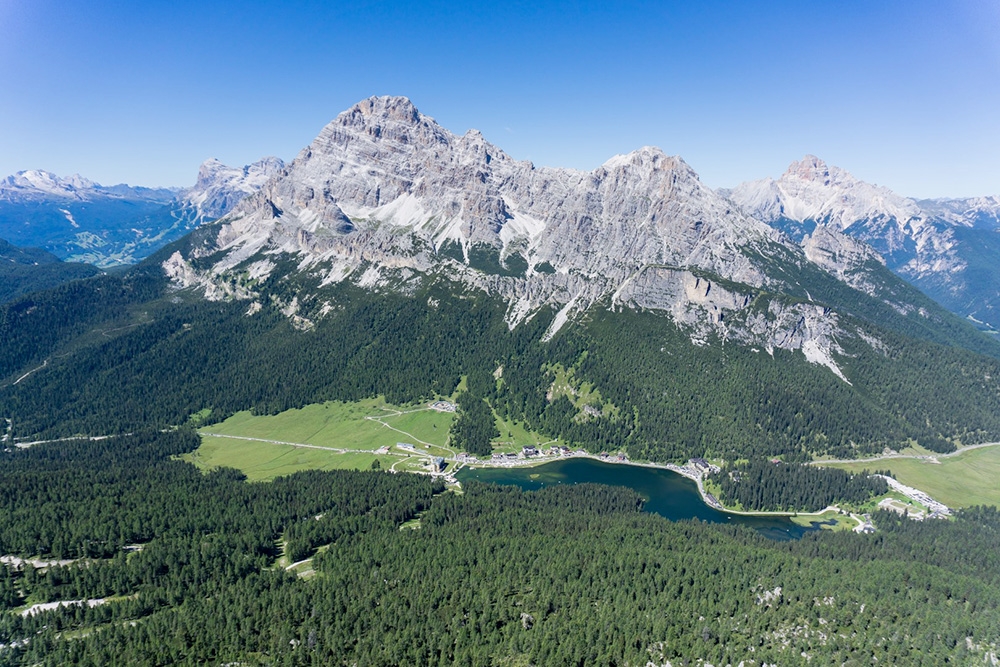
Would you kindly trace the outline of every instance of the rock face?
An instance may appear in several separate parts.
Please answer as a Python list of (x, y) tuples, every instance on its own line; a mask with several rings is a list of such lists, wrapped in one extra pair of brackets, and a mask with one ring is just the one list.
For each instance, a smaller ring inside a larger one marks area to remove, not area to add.
[(183, 192), (181, 201), (195, 208), (199, 219), (203, 221), (218, 219), (234, 208), (237, 203), (248, 195), (257, 192), (265, 183), (284, 169), (284, 162), (278, 158), (273, 156), (264, 158), (252, 164), (239, 168), (230, 167), (213, 158), (205, 161), (199, 169), (197, 180), (193, 187)]
[(808, 156), (801, 161), (793, 163), (779, 179), (766, 179), (744, 183), (732, 189), (721, 192), (745, 213), (768, 223), (802, 242), (819, 227), (836, 230), (868, 244), (880, 254), (889, 268), (924, 291), (954, 312), (1000, 327), (1000, 270), (984, 270), (986, 264), (995, 264), (1000, 242), (1000, 200), (996, 197), (916, 201), (896, 194), (888, 189), (861, 181), (842, 169), (827, 165), (816, 157)]
[(685, 161), (649, 147), (614, 157), (592, 172), (537, 167), (511, 158), (474, 131), (455, 136), (418, 111), (406, 97), (368, 98), (338, 116), (280, 173), (221, 220), (211, 248), (198, 254), (212, 254), (213, 266), (197, 271), (180, 252), (164, 265), (179, 285), (204, 285), (208, 297), (254, 297), (252, 289), (239, 293), (226, 287), (251, 268), (263, 280), (262, 260), (281, 253), (296, 257), (299, 269), (321, 274), (324, 284), (347, 280), (368, 288), (407, 289), (407, 283), (435, 272), (504, 298), (509, 303), (508, 322), (512, 327), (543, 306), (559, 309), (549, 337), (576, 314), (605, 298), (610, 306), (661, 310), (690, 330), (692, 341), (703, 344), (714, 336), (766, 348), (802, 349), (809, 360), (836, 368), (831, 353), (836, 351), (837, 317), (825, 307), (774, 300), (751, 304), (762, 291), (780, 292), (786, 280), (774, 265), (811, 263), (864, 289), (863, 266), (878, 255), (834, 229), (813, 233), (806, 252), (772, 227), (740, 211), (738, 207), (703, 184)]
[(590, 292), (595, 296), (647, 264), (696, 265), (742, 281), (760, 285), (763, 279), (739, 248), (775, 238), (772, 229), (740, 214), (704, 186), (684, 162), (651, 148), (615, 158), (592, 173), (542, 168), (513, 160), (474, 131), (458, 138), (416, 110), (406, 98), (372, 98), (339, 115), (290, 166), (285, 177), (272, 182), (257, 196), (237, 207), (219, 237), (220, 245), (234, 250), (234, 260), (266, 246), (303, 254), (308, 259), (330, 261), (332, 281), (346, 276), (370, 255), (384, 261), (390, 255), (415, 270), (426, 270), (437, 261), (436, 256), (449, 250), (471, 265), (480, 257), (506, 268), (512, 263), (527, 265), (527, 276), (547, 270), (559, 277), (540, 280), (548, 286), (544, 300), (567, 301), (553, 293)]

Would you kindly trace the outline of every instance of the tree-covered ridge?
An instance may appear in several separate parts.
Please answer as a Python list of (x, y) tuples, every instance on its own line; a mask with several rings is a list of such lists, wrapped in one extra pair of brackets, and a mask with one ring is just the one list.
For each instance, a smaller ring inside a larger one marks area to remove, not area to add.
[(873, 497), (883, 495), (889, 491), (884, 479), (864, 474), (853, 474), (837, 469), (791, 464), (756, 457), (727, 467), (709, 478), (721, 488), (721, 501), (728, 505), (738, 505), (748, 511), (799, 511), (814, 512), (837, 503), (861, 504)]
[[(845, 354), (837, 360), (851, 381), (849, 385), (797, 352), (759, 350), (716, 339), (699, 346), (667, 317), (653, 312), (611, 311), (599, 305), (547, 342), (541, 341), (554, 313), (546, 310), (511, 330), (504, 319), (507, 305), (482, 293), (465, 292), (448, 281), (409, 285), (409, 293), (364, 291), (346, 284), (317, 287), (318, 278), (295, 272), (269, 283), (269, 298), (251, 315), (245, 302), (205, 302), (197, 292), (168, 290), (152, 264), (121, 277), (105, 276), (34, 295), (0, 307), (0, 361), (9, 384), (0, 388), (0, 416), (10, 415), (15, 438), (113, 434), (184, 423), (192, 414), (209, 407), (213, 421), (247, 408), (266, 414), (325, 400), (351, 401), (382, 394), (397, 404), (452, 394), (462, 376), (484, 379), (474, 393), (502, 416), (525, 422), (534, 430), (595, 451), (625, 449), (633, 458), (666, 461), (708, 454), (734, 460), (761, 454), (802, 461), (817, 453), (849, 457), (914, 440), (931, 449), (948, 451), (957, 437), (967, 443), (1000, 437), (1000, 361), (958, 348), (914, 338), (859, 320), (846, 320), (882, 346), (876, 350), (861, 335), (841, 341)], [(578, 381), (591, 383), (616, 410), (607, 414), (584, 414), (564, 395), (550, 393), (556, 366), (571, 370)], [(286, 317), (287, 305), (308, 286), (317, 295), (299, 305), (306, 327)], [(36, 367), (30, 377), (15, 386), (14, 378)]]
[[(133, 526), (110, 543), (145, 537), (141, 550), (39, 571), (1, 570), (0, 598), (9, 608), (26, 592), (35, 601), (110, 598), (94, 608), (75, 606), (28, 616), (2, 614), (0, 624), (0, 660), (7, 664), (168, 664), (183, 663), (302, 664), (633, 664), (707, 660), (714, 664), (817, 663), (943, 664), (981, 658), (1000, 641), (1000, 560), (993, 547), (1000, 533), (1000, 517), (995, 509), (968, 509), (953, 522), (911, 522), (890, 514), (876, 516), (881, 531), (873, 536), (821, 533), (790, 543), (771, 542), (744, 528), (664, 520), (638, 511), (642, 501), (629, 489), (588, 485), (554, 487), (537, 492), (469, 483), (462, 494), (440, 493), (427, 477), (372, 472), (301, 473), (266, 484), (249, 484), (230, 472), (204, 475), (167, 455), (193, 446), (191, 433), (177, 432), (36, 448), (0, 456), (9, 467), (4, 483), (25, 479), (22, 490), (62, 484), (62, 494), (10, 494), (3, 509), (27, 527), (18, 534), (44, 533), (47, 526), (98, 542), (111, 525)], [(314, 557), (315, 576), (305, 580), (272, 565), (280, 542), (307, 538), (330, 545)], [(81, 510), (93, 502), (125, 500), (109, 504), (103, 524)], [(399, 530), (399, 524), (421, 511), (420, 530)], [(94, 464), (107, 468), (99, 486), (89, 485)], [(147, 529), (153, 509), (159, 518)]]
[(4, 303), (31, 292), (53, 288), (67, 282), (91, 276), (98, 272), (97, 268), (87, 264), (73, 263), (65, 263), (44, 250), (33, 248), (18, 248), (0, 238), (0, 303)]
[[(440, 486), (423, 477), (405, 475), (395, 482), (380, 476), (357, 477), (348, 472), (307, 472), (266, 484), (245, 484), (239, 472), (226, 468), (206, 474), (171, 457), (194, 450), (199, 444), (198, 434), (184, 429), (165, 433), (147, 432), (95, 441), (72, 441), (3, 452), (0, 476), (0, 553), (43, 556), (57, 558), (108, 558), (120, 554), (124, 546), (191, 533), (224, 533), (255, 541), (260, 555), (275, 556), (274, 536), (284, 526), (332, 508), (395, 524), (411, 518)], [(386, 502), (386, 483), (392, 487), (393, 502)], [(208, 499), (200, 505), (187, 502), (188, 497)]]

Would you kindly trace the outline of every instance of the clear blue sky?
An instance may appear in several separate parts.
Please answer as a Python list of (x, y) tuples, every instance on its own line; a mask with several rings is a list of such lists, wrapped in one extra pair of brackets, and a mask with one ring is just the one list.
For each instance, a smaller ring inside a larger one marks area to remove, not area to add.
[(1000, 193), (1000, 3), (993, 0), (654, 2), (377, 2), (281, 2), (0, 0), (0, 176), (37, 167), (65, 175), (76, 172), (105, 184), (191, 185), (199, 163), (210, 156), (238, 166), (272, 154), (289, 160), (341, 111), (369, 95), (407, 95), (423, 111), (457, 134), (474, 127), (514, 157), (545, 165), (593, 169), (611, 156), (651, 144), (683, 157), (714, 188), (783, 172), (789, 163), (810, 152), (859, 176), (911, 196), (962, 196)]

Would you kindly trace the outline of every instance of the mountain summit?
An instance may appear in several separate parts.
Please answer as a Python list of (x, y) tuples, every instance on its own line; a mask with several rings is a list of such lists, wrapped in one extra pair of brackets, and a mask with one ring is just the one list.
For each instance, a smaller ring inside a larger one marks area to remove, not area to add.
[(286, 174), (235, 208), (218, 236), (222, 246), (230, 250), (230, 263), (265, 247), (279, 247), (311, 261), (330, 263), (328, 279), (339, 280), (358, 268), (366, 254), (391, 255), (393, 268), (425, 272), (447, 255), (472, 268), (481, 260), (494, 263), (513, 279), (554, 275), (534, 282), (545, 285), (534, 304), (565, 303), (578, 295), (590, 303), (647, 265), (697, 266), (735, 280), (761, 285), (765, 277), (744, 257), (741, 247), (775, 240), (773, 229), (740, 214), (700, 182), (696, 174), (681, 160), (652, 147), (616, 157), (592, 172), (534, 167), (531, 163), (514, 160), (474, 131), (457, 137), (420, 112), (404, 97), (366, 99), (338, 116), (290, 165)]
[(856, 178), (844, 169), (828, 165), (814, 156), (792, 163), (778, 180), (769, 178), (748, 182), (724, 192), (743, 212), (770, 224), (800, 241), (819, 226), (828, 226), (869, 244), (882, 255), (891, 269), (955, 312), (1000, 329), (1000, 272), (984, 267), (993, 266), (1000, 248), (1000, 203), (995, 196), (961, 200), (914, 200)]
[[(880, 265), (874, 254), (833, 228), (809, 237), (805, 247), (789, 242), (779, 231), (748, 215), (705, 185), (683, 160), (650, 146), (612, 158), (592, 172), (543, 167), (513, 159), (474, 130), (460, 136), (447, 131), (403, 97), (372, 97), (339, 114), (286, 168), (201, 235), (204, 241), (188, 250), (175, 252), (163, 266), (181, 286), (202, 285), (208, 298), (259, 298), (259, 285), (282, 277), (282, 257), (294, 259), (295, 271), (318, 281), (287, 304), (287, 313), (305, 327), (333, 306), (317, 295), (322, 286), (346, 281), (368, 289), (412, 293), (429, 280), (447, 279), (500, 297), (508, 303), (507, 322), (513, 328), (543, 308), (558, 311), (545, 337), (551, 337), (571, 319), (599, 303), (611, 308), (647, 309), (668, 314), (698, 345), (715, 338), (773, 349), (799, 350), (846, 381), (833, 356), (841, 349), (836, 337), (854, 335), (841, 329), (839, 315), (810, 296), (840, 281), (891, 304), (898, 297), (884, 292)], [(838, 175), (815, 160), (800, 164), (801, 183), (824, 182)], [(799, 274), (807, 266), (811, 289)]]

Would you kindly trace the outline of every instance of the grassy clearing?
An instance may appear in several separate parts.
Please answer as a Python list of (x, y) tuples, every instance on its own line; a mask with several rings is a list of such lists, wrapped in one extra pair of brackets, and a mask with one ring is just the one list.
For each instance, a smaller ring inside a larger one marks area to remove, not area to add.
[(250, 481), (267, 481), (302, 470), (369, 469), (373, 461), (378, 459), (383, 470), (397, 461), (399, 457), (361, 453), (342, 453), (334, 451), (296, 447), (292, 446), (203, 435), (201, 445), (196, 451), (180, 457), (204, 470), (225, 467), (235, 468), (243, 472)]
[(874, 463), (852, 464), (830, 464), (836, 467), (855, 472), (865, 469), (889, 469), (902, 483), (924, 491), (950, 507), (966, 507), (974, 505), (989, 505), (1000, 506), (1000, 486), (997, 482), (1000, 477), (1000, 446), (971, 450), (952, 457), (937, 459), (941, 462), (936, 464), (924, 460), (910, 459), (888, 459)]
[(384, 428), (376, 422), (365, 420), (365, 416), (378, 414), (387, 406), (382, 399), (369, 399), (353, 403), (331, 402), (311, 405), (273, 415), (256, 416), (248, 412), (240, 412), (220, 423), (209, 426), (200, 431), (205, 434), (224, 434), (351, 449), (377, 449), (386, 444), (390, 445), (396, 443), (386, 434), (378, 433)]
[(934, 452), (923, 447), (911, 440), (906, 447), (898, 450), (900, 454), (907, 455), (923, 456), (926, 455), (934, 455)]
[(566, 444), (561, 441), (555, 441), (537, 432), (529, 430), (522, 424), (496, 416), (496, 425), (500, 435), (499, 439), (492, 443), (494, 451), (498, 453), (519, 452), (526, 446), (562, 446)]
[(586, 406), (596, 407), (600, 405), (602, 414), (609, 417), (618, 415), (618, 408), (610, 403), (605, 404), (600, 392), (592, 383), (576, 379), (573, 368), (568, 369), (559, 364), (551, 364), (548, 369), (554, 374), (554, 380), (550, 390), (552, 401), (562, 396), (566, 396), (576, 408), (581, 410)]
[(326, 551), (330, 548), (329, 544), (319, 546), (312, 556), (298, 563), (290, 563), (285, 553), (285, 545), (283, 539), (279, 544), (282, 554), (276, 560), (271, 569), (278, 569), (288, 571), (293, 573), (300, 578), (309, 578), (316, 575), (313, 565), (313, 558), (317, 555)]
[[(415, 412), (409, 412), (396, 416), (388, 414), (380, 419), (393, 428), (406, 432), (418, 440), (440, 446), (445, 446), (450, 429), (456, 414), (426, 409), (421, 409)], [(401, 437), (394, 440), (393, 444), (401, 439)], [(403, 435), (397, 433), (398, 437)]]
[[(349, 403), (332, 402), (311, 405), (273, 415), (256, 416), (248, 412), (239, 412), (223, 422), (200, 429), (202, 444), (197, 451), (181, 457), (203, 469), (230, 467), (241, 470), (252, 481), (264, 481), (303, 470), (368, 469), (376, 459), (383, 470), (391, 468), (398, 471), (427, 471), (427, 457), (449, 457), (454, 454), (446, 445), (454, 414), (427, 409), (425, 405), (393, 406), (378, 398)], [(415, 445), (412, 452), (398, 448), (400, 442)], [(301, 447), (281, 443), (305, 444), (329, 449)], [(389, 454), (376, 454), (385, 447)]]
[[(256, 416), (248, 412), (239, 412), (223, 422), (200, 429), (202, 433), (208, 435), (229, 435), (356, 450), (376, 450), (382, 447), (393, 447), (398, 441), (421, 445), (415, 439), (443, 449), (455, 414), (428, 410), (425, 405), (407, 406), (393, 406), (378, 398), (349, 403), (331, 402), (310, 405), (273, 415)], [(408, 436), (392, 429), (404, 431)]]
[[(828, 511), (818, 515), (795, 515), (791, 517), (791, 521), (799, 525), (807, 527), (815, 523), (820, 523), (823, 530), (841, 531), (848, 530), (853, 530), (858, 524), (848, 515), (844, 515), (834, 511)], [(826, 525), (831, 521), (835, 522), (831, 525)]]
[(888, 493), (870, 499), (856, 508), (855, 511), (860, 514), (869, 513), (876, 511), (880, 502), (885, 499), (891, 499), (897, 501), (902, 505), (906, 505), (916, 510), (927, 511), (924, 506), (911, 500), (902, 494), (890, 489)]

